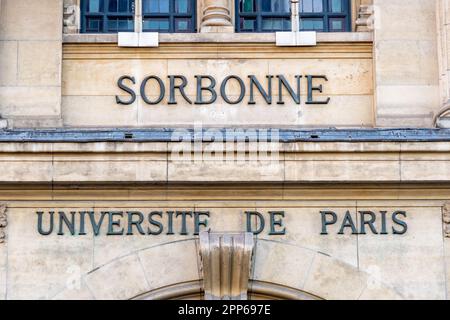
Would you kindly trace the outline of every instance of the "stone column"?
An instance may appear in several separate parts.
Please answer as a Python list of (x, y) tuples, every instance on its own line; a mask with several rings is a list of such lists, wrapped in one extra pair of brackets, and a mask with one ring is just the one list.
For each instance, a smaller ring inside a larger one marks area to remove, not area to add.
[(247, 300), (248, 283), (249, 281), (254, 244), (253, 235), (247, 232), (243, 233), (227, 233), (223, 234), (217, 233), (202, 232), (200, 235), (200, 253), (202, 268), (204, 292), (206, 300)]
[(202, 17), (201, 21), (200, 32), (205, 33), (234, 33), (234, 28), (232, 21), (231, 12), (232, 12), (231, 8), (233, 1), (229, 0), (203, 0), (202, 13)]

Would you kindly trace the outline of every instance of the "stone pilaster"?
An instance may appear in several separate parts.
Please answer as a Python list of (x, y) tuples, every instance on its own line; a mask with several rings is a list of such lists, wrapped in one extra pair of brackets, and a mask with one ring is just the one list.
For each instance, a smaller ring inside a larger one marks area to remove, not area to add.
[(436, 20), (437, 0), (429, 1), (425, 5), (423, 0), (410, 0), (403, 4), (398, 1), (384, 0), (374, 0), (374, 23), (373, 30), (374, 34), (375, 110), (376, 127), (432, 127), (435, 114), (439, 111), (439, 71), (436, 57), (437, 53)]
[(249, 280), (254, 243), (252, 233), (226, 233), (222, 234), (216, 233), (202, 232), (200, 235), (200, 254), (202, 267), (204, 291), (206, 300), (246, 300)]
[(28, 0), (2, 0), (0, 15), (0, 114), (2, 119), (7, 121), (0, 121), (0, 127), (7, 126), (11, 128), (61, 127), (62, 123), (61, 113), (62, 55), (63, 18), (64, 6), (63, 0), (42, 1)]
[(230, 33), (234, 32), (234, 27), (232, 23), (231, 9), (232, 5), (232, 0), (203, 0), (203, 4), (201, 10), (202, 15), (200, 28), (200, 32), (205, 33), (209, 33), (213, 32), (218, 33)]
[(441, 108), (435, 117), (434, 124), (439, 127), (448, 128), (450, 127), (450, 91), (449, 76), (450, 72), (449, 61), (449, 53), (448, 40), (450, 29), (450, 13), (449, 2), (445, 0), (438, 0), (436, 9), (437, 23), (438, 47), (439, 73), (440, 99)]

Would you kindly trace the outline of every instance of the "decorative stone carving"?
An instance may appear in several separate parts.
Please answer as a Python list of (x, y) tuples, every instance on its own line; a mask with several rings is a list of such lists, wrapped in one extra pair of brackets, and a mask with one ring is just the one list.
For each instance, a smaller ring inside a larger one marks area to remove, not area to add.
[(446, 202), (448, 203), (445, 203), (442, 210), (443, 216), (443, 227), (444, 235), (446, 238), (450, 238), (450, 203)]
[(200, 31), (204, 33), (213, 32), (230, 33), (234, 32), (234, 28), (232, 22), (230, 6), (230, 0), (204, 0), (203, 3), (202, 17)]
[(205, 300), (247, 300), (248, 285), (252, 263), (251, 263), (253, 252), (254, 242), (252, 233), (220, 233), (200, 232), (200, 254), (202, 266), (204, 293), (205, 292)]
[(371, 5), (360, 5), (358, 12), (358, 17), (356, 21), (356, 31), (361, 32), (365, 32), (369, 31), (373, 29), (373, 20), (372, 22), (373, 16), (373, 6)]
[(5, 204), (0, 204), (0, 243), (4, 243), (6, 240), (6, 234), (7, 220), (7, 216), (6, 212), (7, 208)]
[(64, 23), (64, 31), (62, 31), (66, 34), (72, 34), (79, 33), (79, 28), (80, 30), (79, 24), (80, 10), (79, 5), (77, 0), (64, 0), (64, 11), (63, 15)]

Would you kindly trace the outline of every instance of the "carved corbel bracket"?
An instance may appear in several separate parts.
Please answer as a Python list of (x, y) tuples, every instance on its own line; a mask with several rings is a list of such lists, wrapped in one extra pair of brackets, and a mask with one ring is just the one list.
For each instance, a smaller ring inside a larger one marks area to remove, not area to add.
[(252, 263), (254, 242), (252, 233), (218, 233), (202, 232), (200, 235), (200, 255), (202, 267), (204, 292), (206, 300), (247, 300), (248, 285)]
[(358, 16), (356, 22), (357, 31), (359, 32), (364, 31), (371, 31), (373, 28), (374, 9), (375, 8), (371, 5), (360, 5), (358, 12)]
[(7, 215), (6, 210), (7, 212), (7, 208), (6, 204), (0, 204), (0, 243), (2, 243), (6, 242), (6, 235), (7, 219)]
[(64, 31), (62, 31), (66, 34), (75, 34), (79, 32), (80, 26), (79, 28), (80, 14), (80, 9), (79, 5), (78, 0), (64, 0), (64, 13), (63, 11)]
[(450, 238), (450, 202), (448, 202), (444, 204), (442, 209), (443, 219), (443, 227), (444, 237), (449, 238)]

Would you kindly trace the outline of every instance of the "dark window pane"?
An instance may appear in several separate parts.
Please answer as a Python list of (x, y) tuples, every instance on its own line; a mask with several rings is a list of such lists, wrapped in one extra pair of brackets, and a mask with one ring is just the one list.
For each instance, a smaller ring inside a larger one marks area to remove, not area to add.
[(143, 29), (147, 31), (169, 31), (169, 19), (161, 18), (148, 18), (150, 19), (145, 19), (143, 22)]
[(189, 4), (188, 6), (189, 1), (187, 0), (175, 0), (175, 12), (178, 13), (188, 13), (189, 11)]
[(146, 13), (169, 13), (169, 0), (144, 0), (143, 3), (143, 12)]
[(118, 7), (117, 5), (117, 1), (119, 0), (109, 0), (109, 4), (108, 9), (109, 12), (117, 12)]
[(240, 0), (240, 8), (241, 12), (248, 13), (254, 12), (255, 10), (255, 0)]
[(335, 13), (339, 13), (343, 11), (342, 4), (342, 0), (331, 0), (330, 2), (331, 12)]
[(86, 18), (86, 32), (102, 32), (103, 19), (102, 18), (94, 17), (88, 17), (90, 18)]
[(189, 30), (190, 28), (190, 19), (184, 18), (178, 18), (180, 19), (175, 19), (175, 31), (178, 32), (185, 32)]
[(169, 0), (159, 0), (159, 7), (160, 11), (158, 12), (165, 13), (169, 13)]
[(300, 8), (300, 12), (305, 13), (318, 13), (323, 12), (323, 0), (303, 0)]
[(240, 26), (241, 30), (246, 31), (255, 31), (256, 29), (256, 19), (252, 18), (241, 18), (240, 21)]
[(330, 31), (343, 31), (345, 30), (344, 25), (344, 19), (336, 18), (331, 18), (329, 21), (329, 25)]
[(118, 11), (123, 13), (127, 12), (131, 12), (132, 11), (130, 6), (129, 6), (131, 3), (131, 1), (127, 0), (119, 0)]
[(323, 12), (323, 0), (313, 0), (313, 12), (316, 13)]
[(133, 18), (109, 18), (107, 23), (109, 32), (110, 32), (133, 31), (134, 27), (134, 22)]
[(283, 22), (283, 31), (291, 31), (292, 27), (291, 25), (291, 21), (288, 17), (288, 19), (284, 19)]
[(307, 19), (303, 18), (302, 20), (301, 18), (301, 30), (318, 31), (322, 31), (324, 28), (324, 23), (322, 19)]
[(126, 13), (133, 13), (134, 11), (133, 6), (134, 8), (134, 0), (107, 0), (108, 2), (108, 12), (115, 13), (115, 12)]
[(262, 12), (287, 13), (291, 12), (290, 11), (290, 1), (288, 0), (261, 0), (262, 2)]
[(100, 1), (102, 0), (87, 0), (89, 1), (88, 6), (88, 12), (92, 13), (96, 13), (100, 12)]
[[(265, 32), (274, 31), (285, 31), (290, 30), (290, 23), (289, 19), (281, 18), (263, 18), (262, 23), (262, 31), (267, 31)], [(285, 22), (287, 21), (288, 23)]]
[(300, 11), (305, 13), (309, 13), (313, 12), (313, 4), (312, 0), (303, 0), (301, 3), (302, 5), (300, 9)]

